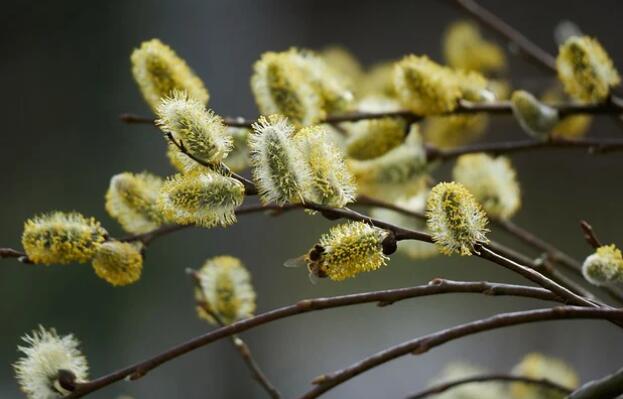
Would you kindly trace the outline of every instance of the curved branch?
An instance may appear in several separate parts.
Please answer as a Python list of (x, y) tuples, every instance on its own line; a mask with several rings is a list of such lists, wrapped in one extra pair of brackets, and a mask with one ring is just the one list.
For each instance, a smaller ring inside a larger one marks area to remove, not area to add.
[(153, 369), (167, 362), (194, 350), (226, 337), (281, 319), (300, 314), (327, 309), (376, 302), (382, 305), (388, 305), (406, 299), (434, 295), (454, 293), (473, 293), (496, 296), (502, 296), (507, 295), (561, 302), (563, 301), (552, 293), (542, 288), (484, 282), (462, 282), (439, 279), (435, 279), (426, 285), (404, 288), (386, 290), (324, 298), (302, 300), (297, 303), (260, 314), (214, 330), (173, 347), (155, 356), (125, 368), (118, 370), (89, 382), (78, 385), (77, 390), (67, 398), (78, 398), (126, 378), (133, 380), (140, 378)]
[(343, 369), (328, 374), (322, 375), (314, 380), (316, 387), (299, 397), (303, 399), (309, 399), (316, 398), (335, 387), (371, 369), (402, 356), (409, 354), (418, 355), (426, 352), (433, 348), (456, 339), (482, 332), (517, 325), (550, 320), (571, 319), (606, 319), (614, 321), (623, 321), (623, 310), (615, 309), (589, 308), (570, 306), (564, 306), (548, 309), (542, 309), (505, 313), (499, 314), (488, 318), (459, 325), (411, 340), (376, 353)]
[(558, 391), (565, 395), (571, 394), (571, 390), (550, 380), (503, 374), (489, 374), (487, 375), (480, 375), (463, 378), (444, 383), (439, 384), (426, 389), (414, 394), (408, 396), (407, 399), (420, 399), (439, 394), (462, 385), (475, 383), (498, 382), (521, 382), (527, 384), (540, 386), (544, 388)]
[(623, 369), (620, 369), (612, 374), (597, 380), (586, 383), (574, 391), (567, 399), (593, 399), (616, 398), (623, 394)]

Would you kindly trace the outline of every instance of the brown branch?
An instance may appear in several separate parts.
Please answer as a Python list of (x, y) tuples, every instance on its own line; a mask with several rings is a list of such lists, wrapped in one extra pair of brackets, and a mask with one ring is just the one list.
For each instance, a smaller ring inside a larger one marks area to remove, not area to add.
[(417, 355), (424, 353), (435, 347), (460, 338), (482, 332), (512, 326), (543, 321), (566, 319), (607, 319), (613, 321), (623, 321), (623, 310), (617, 309), (591, 308), (568, 306), (562, 306), (553, 308), (504, 313), (487, 318), (463, 324), (420, 337), (400, 344), (374, 354), (345, 368), (320, 376), (314, 380), (315, 387), (300, 397), (302, 399), (310, 399), (315, 398), (337, 386), (371, 369), (402, 356), (410, 354)]
[(28, 257), (26, 253), (10, 248), (0, 248), (0, 258), (16, 258), (19, 262), (24, 263), (30, 264), (33, 263)]
[(449, 390), (466, 384), (479, 383), (502, 382), (519, 382), (527, 384), (539, 386), (548, 389), (557, 391), (563, 395), (567, 395), (571, 393), (571, 390), (550, 380), (533, 378), (522, 376), (503, 374), (489, 374), (487, 375), (480, 375), (468, 377), (447, 382), (436, 385), (416, 393), (408, 396), (407, 399), (420, 399), (439, 394)]
[[(546, 257), (545, 261), (551, 261), (580, 277), (582, 276), (581, 270), (582, 264), (552, 244), (547, 242), (509, 220), (494, 220), (495, 225), (503, 229), (518, 238), (522, 241), (536, 249), (544, 252)], [(611, 298), (620, 304), (623, 304), (623, 295), (611, 287), (600, 287), (601, 290), (606, 292)], [(568, 280), (572, 286), (564, 284), (575, 292), (581, 294), (590, 299), (595, 299), (588, 291), (571, 280)], [(550, 271), (554, 271), (551, 266), (546, 265), (545, 269), (550, 269)], [(580, 289), (574, 289), (573, 287)]]
[(520, 52), (524, 56), (538, 66), (551, 71), (556, 72), (556, 60), (552, 55), (530, 40), (520, 32), (509, 25), (491, 12), (472, 0), (454, 0), (454, 3), (502, 38), (514, 44)]
[[(594, 104), (586, 103), (571, 103), (549, 104), (552, 108), (556, 109), (561, 117), (579, 114), (604, 115), (617, 115), (623, 113), (623, 104), (617, 101), (608, 101), (601, 103)], [(425, 116), (406, 110), (383, 112), (352, 112), (328, 116), (319, 123), (339, 124), (345, 122), (352, 122), (390, 117), (394, 117), (406, 119), (411, 123), (419, 121)], [(436, 115), (439, 116), (448, 116), (460, 114), (472, 114), (483, 113), (501, 115), (513, 115), (512, 107), (510, 101), (503, 101), (484, 103), (477, 103), (464, 100), (460, 100), (454, 110)], [(125, 113), (120, 115), (120, 120), (129, 124), (150, 124), (155, 125), (155, 119), (143, 116)], [(224, 118), (224, 124), (229, 126), (250, 128), (254, 121), (241, 118)]]
[[(407, 299), (426, 296), (456, 293), (472, 293), (493, 296), (513, 296), (560, 302), (563, 300), (548, 290), (540, 288), (517, 285), (485, 282), (465, 282), (435, 279), (426, 285), (411, 287), (385, 290), (339, 296), (301, 300), (295, 304), (272, 310), (228, 325), (214, 330), (189, 340), (145, 360), (82, 384), (68, 398), (76, 399), (126, 378), (133, 380), (141, 378), (151, 370), (167, 362), (194, 350), (226, 337), (278, 320), (300, 314), (327, 309), (370, 303), (376, 303), (386, 305)], [(605, 317), (611, 313), (600, 313)]]
[[(280, 399), (281, 395), (277, 388), (272, 384), (255, 359), (249, 347), (242, 338), (235, 334), (232, 334), (229, 338), (234, 347), (239, 353), (243, 361), (249, 370), (250, 370), (253, 377), (267, 393), (272, 399)], [(202, 300), (197, 300), (197, 305), (201, 307), (201, 309), (212, 317), (221, 328), (227, 325), (218, 314), (212, 311), (207, 302), (201, 286), (199, 278), (196, 271), (191, 269), (186, 270), (190, 275), (196, 288), (201, 292)]]
[(602, 243), (598, 238), (591, 225), (587, 221), (584, 220), (580, 221), (580, 226), (583, 232), (584, 237), (587, 242), (592, 248), (596, 249), (604, 245)]
[(216, 167), (220, 168), (227, 174), (239, 181), (244, 185), (246, 195), (257, 195), (258, 191), (254, 183), (246, 178), (235, 173), (230, 170), (226, 165), (222, 164), (215, 165), (196, 157), (187, 150), (182, 141), (178, 142), (173, 136), (170, 132), (165, 133), (165, 137), (174, 145), (178, 148), (180, 152), (187, 156), (200, 165), (212, 170)]
[(467, 145), (445, 150), (429, 147), (427, 150), (427, 156), (429, 160), (438, 160), (445, 161), (457, 158), (462, 155), (474, 153), (484, 152), (496, 155), (538, 150), (569, 149), (587, 150), (590, 154), (597, 153), (605, 153), (623, 150), (623, 140), (619, 139), (586, 138), (582, 139), (573, 139), (555, 138), (553, 137), (545, 141), (529, 140), (521, 140), (506, 142), (490, 142)]
[(568, 399), (591, 399), (620, 398), (623, 393), (623, 369), (619, 369), (619, 370), (611, 374), (600, 379), (588, 382), (577, 389), (569, 396)]

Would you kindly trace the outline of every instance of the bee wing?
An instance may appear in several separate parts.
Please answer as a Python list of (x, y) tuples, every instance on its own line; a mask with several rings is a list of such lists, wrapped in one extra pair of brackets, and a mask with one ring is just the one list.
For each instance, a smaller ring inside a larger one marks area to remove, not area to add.
[(308, 274), (308, 278), (309, 278), (311, 284), (316, 285), (318, 281), (318, 277), (310, 270)]
[(306, 256), (300, 256), (298, 257), (289, 259), (285, 261), (283, 265), (288, 268), (292, 268), (307, 267), (307, 263), (305, 257)]

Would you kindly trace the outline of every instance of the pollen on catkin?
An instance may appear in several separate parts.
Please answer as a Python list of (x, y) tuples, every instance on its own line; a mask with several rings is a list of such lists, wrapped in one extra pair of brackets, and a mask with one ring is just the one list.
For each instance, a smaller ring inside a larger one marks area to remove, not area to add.
[(160, 226), (164, 220), (157, 206), (157, 198), (164, 181), (159, 177), (146, 172), (135, 174), (129, 172), (125, 172), (112, 176), (105, 198), (105, 207), (110, 216), (117, 220), (126, 231), (135, 234), (140, 234), (154, 229)]
[(601, 246), (597, 248), (595, 253), (587, 257), (584, 262), (582, 268), (582, 273), (585, 279), (592, 284), (599, 286), (611, 283), (619, 283), (623, 282), (623, 257), (621, 252), (614, 244)]
[(304, 194), (304, 198), (323, 205), (339, 208), (343, 207), (354, 200), (356, 195), (356, 189), (353, 177), (345, 164), (342, 153), (330, 140), (326, 128), (319, 125), (304, 128), (298, 131), (294, 138), (295, 143), (304, 157), (311, 173), (311, 182)]
[(507, 219), (513, 216), (521, 206), (520, 188), (516, 178), (516, 173), (507, 157), (492, 157), (483, 153), (467, 154), (459, 157), (453, 170), (453, 179), (467, 188), (490, 216), (501, 219)]
[(458, 81), (451, 70), (432, 61), (426, 56), (409, 55), (394, 65), (394, 83), (397, 96), (405, 107), (419, 115), (426, 115), (437, 114), (454, 110), (462, 94)]
[(204, 104), (190, 97), (184, 92), (174, 92), (171, 96), (162, 100), (156, 111), (159, 118), (155, 123), (166, 133), (170, 133), (178, 144), (183, 145), (186, 151), (194, 157), (208, 163), (215, 164), (221, 162), (228, 155), (232, 148), (232, 137), (229, 135), (221, 117), (206, 109)]
[(575, 99), (590, 102), (598, 102), (603, 101), (608, 97), (611, 88), (620, 83), (620, 77), (607, 53), (596, 39), (585, 36), (573, 36), (568, 39), (560, 46), (556, 64), (559, 78), (568, 94)]
[(256, 295), (251, 282), (251, 276), (240, 260), (234, 257), (225, 255), (208, 259), (196, 274), (198, 281), (198, 287), (195, 292), (195, 297), (198, 302), (197, 311), (199, 316), (213, 324), (217, 324), (213, 314), (226, 325), (242, 319), (252, 316), (256, 306), (255, 301)]
[(247, 139), (250, 152), (250, 161), (253, 177), (259, 191), (260, 197), (263, 203), (275, 203), (279, 205), (302, 202), (304, 198), (304, 193), (309, 187), (312, 181), (311, 171), (302, 153), (294, 141), (294, 126), (290, 124), (286, 117), (279, 115), (272, 115), (268, 117), (261, 116), (253, 126), (253, 130)]
[(200, 78), (193, 72), (183, 59), (179, 58), (171, 48), (156, 38), (141, 44), (140, 48), (134, 50), (131, 57), (133, 75), (146, 101), (154, 111), (159, 107), (161, 99), (171, 95), (175, 91), (184, 91), (191, 97), (205, 106), (209, 98), (208, 92)]
[[(579, 385), (579, 379), (575, 371), (566, 363), (562, 360), (546, 356), (540, 353), (529, 353), (513, 368), (512, 374), (525, 377), (537, 379), (545, 379), (552, 382), (572, 390), (576, 389)], [(513, 399), (562, 399), (566, 396), (559, 391), (533, 384), (528, 384), (519, 382), (515, 382), (510, 385), (510, 394)]]
[(447, 62), (451, 67), (482, 72), (489, 72), (498, 71), (504, 69), (506, 64), (506, 60), (504, 52), (502, 48), (496, 44), (483, 38), (477, 26), (471, 22), (465, 21), (458, 21), (451, 24), (446, 31), (443, 40), (443, 50), (444, 56)]
[(318, 259), (311, 259), (308, 255), (306, 259), (310, 271), (320, 277), (327, 277), (335, 281), (339, 281), (353, 277), (362, 272), (373, 271), (386, 264), (388, 257), (383, 253), (382, 242), (387, 236), (388, 232), (361, 222), (349, 222), (332, 227), (328, 233), (322, 235), (317, 245), (323, 249)]
[[(391, 210), (383, 208), (373, 208), (370, 215), (378, 219), (395, 225), (399, 227), (419, 231), (427, 231), (426, 221)], [(435, 256), (439, 253), (435, 245), (430, 243), (416, 240), (407, 240), (398, 242), (398, 253), (402, 253), (412, 259), (426, 259)], [(411, 211), (421, 213), (425, 212), (426, 200), (430, 191), (423, 189), (420, 193), (408, 198), (398, 200), (394, 203), (401, 208)]]
[(429, 170), (426, 160), (426, 154), (417, 125), (412, 125), (410, 132), (405, 142), (382, 155), (373, 159), (363, 160), (350, 159), (346, 162), (355, 179), (359, 192), (377, 198), (392, 200), (413, 195), (420, 191), (424, 184)]
[(22, 238), (22, 245), (29, 259), (35, 263), (48, 265), (53, 264), (65, 264), (74, 262), (83, 263), (89, 261), (97, 249), (105, 239), (107, 233), (94, 218), (88, 218), (77, 212), (62, 212), (56, 211), (46, 214), (42, 214), (29, 219), (25, 223)]
[(306, 126), (318, 122), (326, 116), (322, 97), (313, 83), (288, 52), (266, 52), (254, 65), (254, 70), (251, 80), (251, 88), (261, 114), (267, 115), (276, 114), (281, 114), (291, 119), (292, 123)]
[(100, 246), (93, 257), (92, 265), (96, 275), (114, 286), (122, 286), (134, 283), (140, 279), (143, 266), (143, 258), (141, 252), (141, 245), (136, 243), (132, 243), (116, 241), (107, 241)]
[(59, 372), (71, 373), (77, 383), (86, 382), (88, 375), (88, 364), (86, 359), (79, 349), (79, 341), (71, 334), (60, 337), (54, 329), (49, 329), (39, 326), (39, 328), (21, 338), (27, 346), (18, 346), (18, 351), (24, 355), (13, 364), (17, 380), (21, 389), (29, 399), (52, 399), (67, 396), (71, 392), (61, 386), (59, 379)]
[(245, 190), (243, 184), (232, 178), (207, 169), (206, 170), (183, 174), (178, 174), (167, 179), (164, 183), (158, 199), (158, 206), (167, 219), (179, 224), (194, 224), (204, 227), (227, 226), (236, 222), (235, 209), (242, 204)]
[(485, 234), (488, 230), (486, 226), (488, 222), (486, 214), (473, 196), (463, 185), (453, 182), (437, 184), (431, 191), (427, 200), (426, 212), (428, 228), (439, 251), (447, 256), (457, 252), (463, 255), (471, 255), (475, 244), (479, 242), (488, 242)]
[(522, 90), (516, 90), (511, 96), (511, 106), (515, 117), (524, 131), (531, 136), (537, 139), (544, 140), (548, 138), (551, 131), (559, 121), (559, 118), (557, 110), (541, 102), (530, 93)]

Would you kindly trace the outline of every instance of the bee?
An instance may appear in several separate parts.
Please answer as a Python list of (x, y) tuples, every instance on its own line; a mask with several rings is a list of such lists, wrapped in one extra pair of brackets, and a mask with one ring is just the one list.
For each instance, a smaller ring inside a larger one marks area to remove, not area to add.
[(284, 266), (293, 268), (297, 267), (306, 266), (309, 272), (309, 279), (314, 285), (317, 281), (317, 278), (326, 278), (327, 274), (322, 267), (322, 256), (325, 252), (325, 248), (317, 244), (306, 254), (295, 258), (289, 259), (284, 262)]

